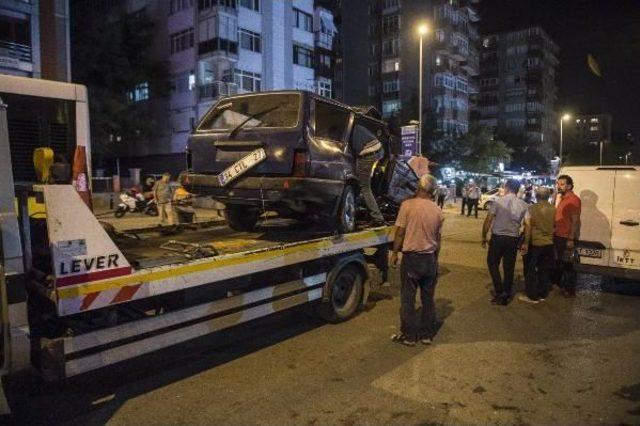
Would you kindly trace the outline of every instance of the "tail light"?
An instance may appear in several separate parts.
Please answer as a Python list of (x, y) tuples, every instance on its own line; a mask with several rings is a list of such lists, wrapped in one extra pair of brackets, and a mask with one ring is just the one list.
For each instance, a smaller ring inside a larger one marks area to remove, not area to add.
[(305, 177), (309, 175), (309, 157), (307, 151), (294, 151), (293, 177)]

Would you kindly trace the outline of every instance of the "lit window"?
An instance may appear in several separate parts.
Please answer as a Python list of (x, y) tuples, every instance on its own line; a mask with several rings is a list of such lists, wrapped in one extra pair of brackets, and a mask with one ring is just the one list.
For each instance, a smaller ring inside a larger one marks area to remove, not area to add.
[(134, 89), (128, 92), (127, 93), (127, 98), (129, 102), (137, 102), (149, 99), (149, 82), (143, 82), (137, 85), (136, 85)]
[(590, 121), (592, 123), (597, 123), (599, 122), (598, 118), (591, 118)]

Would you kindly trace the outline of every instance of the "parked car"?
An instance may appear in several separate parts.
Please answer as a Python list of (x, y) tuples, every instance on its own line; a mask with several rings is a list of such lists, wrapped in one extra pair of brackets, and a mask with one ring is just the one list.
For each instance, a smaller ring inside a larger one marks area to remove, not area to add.
[(488, 210), (491, 206), (493, 202), (504, 194), (502, 188), (495, 188), (482, 194), (480, 200), (479, 204), (483, 210)]
[(585, 272), (622, 278), (640, 280), (640, 167), (636, 166), (584, 166), (580, 167), (563, 167), (559, 173), (571, 176), (574, 182), (574, 193), (581, 198), (580, 234), (576, 250), (580, 260), (577, 269)]
[(239, 95), (221, 99), (205, 114), (188, 141), (188, 171), (181, 176), (181, 183), (192, 193), (208, 195), (225, 204), (228, 223), (231, 228), (244, 231), (253, 229), (261, 212), (265, 210), (276, 211), (281, 217), (296, 218), (320, 217), (334, 224), (339, 232), (352, 232), (356, 226), (358, 187), (355, 172), (355, 157), (349, 142), (353, 133), (379, 139), (385, 149), (385, 158), (381, 159), (373, 184), (379, 194), (388, 190), (389, 173), (401, 169), (390, 163), (388, 151), (390, 136), (389, 130), (373, 109), (359, 109), (305, 91), (278, 91)]

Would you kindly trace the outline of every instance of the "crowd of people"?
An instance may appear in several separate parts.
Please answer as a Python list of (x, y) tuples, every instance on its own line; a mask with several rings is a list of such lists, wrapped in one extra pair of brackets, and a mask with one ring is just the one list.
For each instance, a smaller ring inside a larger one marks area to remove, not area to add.
[[(536, 203), (530, 204), (520, 195), (522, 183), (512, 178), (505, 182), (502, 195), (492, 203), (482, 226), (481, 245), (487, 249), (487, 265), (492, 282), (491, 303), (504, 306), (509, 304), (513, 296), (514, 270), (519, 251), (523, 258), (525, 283), (525, 294), (518, 297), (520, 301), (535, 304), (545, 301), (553, 284), (557, 285), (565, 297), (576, 297), (576, 274), (573, 268), (574, 251), (580, 228), (581, 200), (573, 192), (573, 179), (567, 175), (560, 175), (556, 181), (557, 196), (553, 203), (551, 188), (538, 186), (528, 201)], [(400, 267), (401, 287), (400, 332), (392, 336), (393, 341), (412, 347), (418, 343), (431, 344), (435, 331), (435, 311), (434, 298), (438, 275), (438, 256), (444, 217), (442, 211), (442, 187), (431, 175), (425, 175), (420, 178), (416, 196), (402, 203), (395, 225), (396, 229), (391, 260), (392, 267), (398, 263), (399, 253), (403, 252)], [(472, 182), (464, 189), (462, 213), (467, 206), (467, 216), (475, 209), (476, 215), (481, 190)], [(421, 298), (421, 314), (417, 315), (415, 309), (416, 295), (419, 291)]]

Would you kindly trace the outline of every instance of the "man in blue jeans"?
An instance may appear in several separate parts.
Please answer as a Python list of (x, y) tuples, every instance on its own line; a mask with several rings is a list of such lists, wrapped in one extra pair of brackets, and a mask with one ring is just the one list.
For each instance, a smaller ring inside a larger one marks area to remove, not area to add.
[[(395, 225), (395, 233), (391, 265), (396, 266), (398, 259), (398, 252), (402, 250), (401, 275), (401, 332), (392, 336), (392, 341), (413, 347), (419, 339), (424, 344), (431, 344), (435, 331), (435, 313), (434, 296), (437, 277), (437, 257), (439, 250), (443, 215), (441, 210), (433, 200), (437, 186), (437, 180), (432, 175), (423, 175), (420, 179), (415, 197), (404, 201), (401, 205)], [(419, 288), (422, 306), (421, 315), (417, 318), (415, 310), (416, 294)]]
[[(488, 251), (487, 262), (494, 288), (494, 293), (491, 303), (507, 306), (511, 297), (515, 264), (520, 241), (520, 231), (528, 206), (525, 202), (516, 197), (521, 183), (510, 178), (505, 184), (505, 195), (491, 204), (490, 210), (483, 224), (482, 235), (482, 247), (487, 247), (487, 233), (491, 229), (491, 238)], [(502, 263), (504, 278), (500, 274), (500, 263)]]

